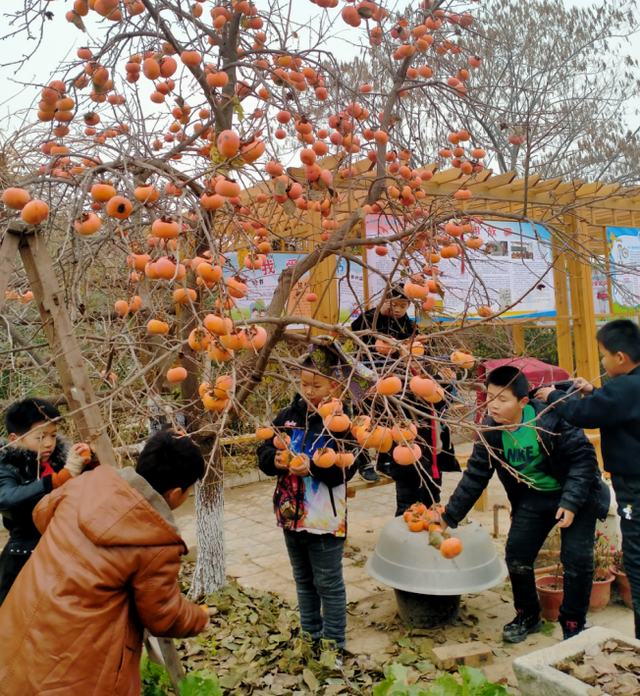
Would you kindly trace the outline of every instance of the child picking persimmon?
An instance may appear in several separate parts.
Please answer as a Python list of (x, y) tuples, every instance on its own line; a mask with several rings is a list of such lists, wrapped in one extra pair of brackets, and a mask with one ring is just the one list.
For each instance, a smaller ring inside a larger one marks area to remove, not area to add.
[[(278, 525), (282, 528), (295, 580), (299, 607), (302, 639), (312, 647), (328, 651), (336, 666), (340, 666), (346, 639), (346, 592), (342, 570), (342, 557), (347, 528), (346, 521), (347, 504), (346, 483), (356, 472), (359, 460), (354, 455), (356, 447), (349, 426), (349, 419), (332, 422), (343, 411), (342, 402), (333, 399), (339, 386), (337, 370), (339, 357), (330, 348), (317, 348), (301, 359), (298, 393), (291, 404), (274, 417), (273, 426), (278, 433), (258, 448), (259, 467), (265, 474), (278, 477), (274, 497), (274, 507)], [(337, 425), (346, 426), (342, 433), (335, 429)]]
[(32, 519), (32, 513), (37, 503), (48, 493), (80, 474), (91, 458), (90, 446), (82, 443), (69, 448), (58, 436), (56, 420), (60, 417), (59, 411), (45, 399), (29, 398), (13, 404), (5, 413), (5, 423), (10, 443), (0, 451), (0, 510), (5, 528), (10, 532), (9, 540), (0, 556), (0, 606), (2, 604), (23, 567), (29, 559), (41, 536)]
[(476, 442), (462, 478), (441, 515), (442, 528), (456, 527), (476, 502), (496, 470), (512, 506), (512, 520), (506, 546), (506, 561), (510, 576), (517, 616), (503, 628), (503, 640), (514, 643), (524, 641), (528, 635), (541, 629), (540, 605), (535, 583), (534, 562), (548, 534), (557, 523), (562, 535), (561, 560), (564, 570), (564, 596), (560, 611), (560, 621), (565, 639), (583, 631), (590, 598), (594, 570), (593, 543), (597, 517), (606, 517), (608, 507), (606, 487), (602, 484), (594, 448), (583, 431), (568, 424), (542, 402), (530, 399), (528, 378), (514, 366), (505, 365), (490, 372), (486, 380), (489, 415), (483, 424), (487, 428)]
[[(460, 471), (451, 441), (449, 428), (439, 419), (425, 417), (418, 422), (418, 438), (422, 445), (422, 456), (419, 462), (411, 466), (400, 465), (389, 452), (378, 452), (376, 459), (376, 469), (368, 459), (363, 457), (363, 465), (359, 474), (368, 482), (376, 482), (380, 480), (378, 472), (395, 479), (397, 496), (396, 516), (400, 516), (409, 504), (417, 497), (429, 504), (439, 501), (442, 472)], [(420, 343), (416, 321), (407, 314), (412, 302), (406, 293), (404, 283), (396, 283), (390, 287), (381, 304), (362, 314), (351, 323), (351, 330), (360, 334), (360, 339), (382, 355), (401, 354), (387, 346), (377, 335), (382, 334), (398, 342), (407, 340), (411, 346), (401, 348), (407, 354), (413, 354), (417, 345), (424, 352)], [(435, 415), (445, 409), (445, 402), (427, 404), (420, 400), (414, 405), (423, 411), (429, 411)], [(416, 419), (414, 413), (408, 409), (403, 415), (410, 420)], [(380, 411), (381, 415), (386, 413), (386, 408)], [(408, 394), (403, 399), (408, 401)]]

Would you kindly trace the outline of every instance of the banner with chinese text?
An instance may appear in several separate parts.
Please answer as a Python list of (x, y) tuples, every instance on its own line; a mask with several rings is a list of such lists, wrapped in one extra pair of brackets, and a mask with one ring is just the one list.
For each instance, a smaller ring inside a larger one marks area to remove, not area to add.
[[(483, 222), (478, 220), (474, 225), (473, 235), (481, 237), (484, 243), (479, 250), (466, 249), (466, 256), (440, 260), (438, 265), (440, 279), (445, 289), (444, 299), (437, 303), (445, 316), (452, 318), (465, 314), (470, 319), (478, 318), (477, 308), (488, 305), (493, 311), (505, 310), (502, 316), (510, 318), (554, 317), (556, 313), (553, 271), (551, 267), (550, 235), (544, 228), (527, 223), (500, 221)], [(398, 257), (402, 252), (402, 241), (388, 243), (389, 254), (379, 257), (372, 248), (367, 252), (367, 263), (378, 272), (368, 271), (370, 299), (374, 305), (378, 302), (389, 274), (395, 269), (394, 279), (401, 279), (401, 269), (422, 274), (425, 261), (417, 251), (407, 267), (397, 265)], [(402, 230), (404, 220), (375, 215), (365, 218), (366, 236), (370, 238), (392, 235)]]
[(624, 313), (638, 309), (640, 305), (640, 230), (636, 228), (607, 227), (607, 231), (609, 246), (609, 256), (611, 264), (611, 277), (612, 309), (613, 313)]

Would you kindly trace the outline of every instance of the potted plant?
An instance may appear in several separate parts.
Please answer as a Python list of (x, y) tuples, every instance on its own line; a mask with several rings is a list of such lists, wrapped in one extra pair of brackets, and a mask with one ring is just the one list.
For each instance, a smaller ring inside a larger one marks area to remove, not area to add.
[(536, 578), (536, 585), (542, 609), (541, 613), (543, 618), (548, 621), (557, 621), (559, 614), (559, 609), (563, 599), (563, 583), (562, 568), (561, 564), (557, 564), (553, 575), (543, 575)]
[(616, 579), (616, 583), (619, 594), (623, 602), (628, 608), (633, 609), (630, 583), (624, 570), (623, 557), (623, 552), (612, 547), (612, 563), (610, 567), (611, 571)]
[(593, 612), (602, 611), (610, 601), (611, 584), (616, 577), (611, 570), (611, 551), (610, 538), (599, 530), (596, 531), (594, 549), (594, 576), (589, 608), (589, 611)]

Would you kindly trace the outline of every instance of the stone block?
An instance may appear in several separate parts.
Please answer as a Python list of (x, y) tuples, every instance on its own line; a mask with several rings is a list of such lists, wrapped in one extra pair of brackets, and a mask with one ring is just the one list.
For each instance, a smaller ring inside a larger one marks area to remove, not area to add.
[(491, 648), (482, 642), (470, 642), (459, 644), (434, 648), (430, 651), (432, 660), (437, 668), (447, 670), (454, 670), (461, 665), (477, 668), (493, 663), (493, 653)]
[(601, 646), (610, 640), (640, 650), (640, 641), (634, 639), (617, 631), (599, 627), (594, 627), (583, 632), (572, 638), (552, 646), (517, 658), (512, 664), (522, 696), (589, 696), (593, 691), (593, 687), (555, 668), (558, 663), (576, 658), (594, 646)]

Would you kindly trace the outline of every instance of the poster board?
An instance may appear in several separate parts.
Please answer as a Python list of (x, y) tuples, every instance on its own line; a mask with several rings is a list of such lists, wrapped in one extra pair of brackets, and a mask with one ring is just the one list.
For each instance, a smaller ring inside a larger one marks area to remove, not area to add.
[[(485, 222), (476, 220), (472, 234), (482, 238), (484, 244), (479, 250), (467, 249), (465, 256), (442, 260), (438, 263), (439, 277), (447, 291), (437, 305), (445, 318), (452, 319), (465, 314), (468, 319), (478, 318), (477, 308), (487, 305), (495, 311), (504, 310), (503, 318), (535, 318), (554, 317), (556, 313), (553, 270), (551, 264), (550, 234), (544, 228), (527, 223), (504, 221)], [(390, 235), (401, 230), (404, 221), (371, 215), (364, 219), (368, 238)], [(373, 249), (368, 250), (367, 263), (386, 275), (393, 270), (401, 253), (401, 241), (388, 244), (389, 254), (380, 258)], [(421, 252), (414, 252), (408, 266), (397, 266), (394, 278), (401, 279), (401, 268), (422, 274), (425, 261)], [(375, 305), (385, 285), (385, 279), (370, 271), (368, 276), (371, 300)]]
[[(248, 270), (243, 267), (244, 259), (247, 254), (246, 249), (235, 252), (229, 252), (224, 255), (228, 260), (224, 270), (224, 277), (232, 276), (242, 269), (241, 275), (248, 285), (248, 291), (245, 297), (236, 300), (236, 306), (231, 314), (235, 321), (244, 318), (257, 318), (264, 315), (272, 300), (282, 272), (299, 262), (306, 254), (302, 253), (276, 252), (268, 255), (265, 264), (258, 270)], [(350, 323), (357, 315), (364, 301), (364, 277), (362, 267), (344, 259), (337, 258), (336, 279), (338, 291), (339, 319), (340, 323)], [(296, 284), (290, 294), (286, 307), (287, 314), (305, 317), (312, 317), (316, 307), (304, 299), (309, 290), (310, 274), (305, 274)], [(304, 329), (307, 325), (301, 324), (289, 325), (289, 329)]]
[(640, 309), (640, 229), (634, 228), (608, 227), (607, 232), (611, 277), (611, 305), (613, 313), (625, 313)]
[[(237, 321), (243, 318), (257, 318), (266, 315), (266, 311), (271, 303), (281, 275), (284, 271), (297, 263), (305, 254), (300, 253), (278, 252), (267, 255), (265, 263), (260, 269), (252, 270), (245, 269), (243, 265), (247, 250), (241, 250), (237, 252), (226, 252), (225, 257), (229, 260), (224, 269), (225, 278), (236, 274), (241, 268), (241, 274), (248, 287), (247, 295), (243, 298), (236, 299), (236, 305), (232, 313), (232, 318)], [(290, 294), (287, 304), (287, 313), (292, 313), (298, 316), (311, 317), (313, 312), (311, 304), (303, 299), (309, 285), (309, 274), (300, 279)], [(290, 325), (290, 329), (302, 329), (307, 327), (303, 324)]]

